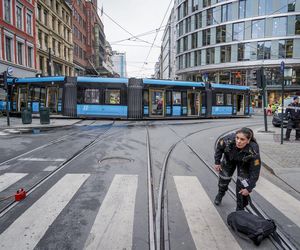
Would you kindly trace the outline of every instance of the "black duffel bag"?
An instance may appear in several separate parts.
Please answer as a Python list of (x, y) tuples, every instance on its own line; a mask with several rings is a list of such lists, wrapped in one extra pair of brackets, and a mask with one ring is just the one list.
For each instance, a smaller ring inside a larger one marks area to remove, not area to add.
[[(261, 217), (251, 214), (243, 210), (233, 212), (228, 215), (227, 220), (228, 225), (231, 226), (234, 231), (237, 232), (240, 237), (250, 239), (254, 242), (255, 245), (259, 245), (264, 238), (268, 237), (268, 236), (276, 231), (276, 226), (273, 220), (269, 219), (265, 219)], [(242, 235), (240, 234), (238, 233), (242, 233)]]

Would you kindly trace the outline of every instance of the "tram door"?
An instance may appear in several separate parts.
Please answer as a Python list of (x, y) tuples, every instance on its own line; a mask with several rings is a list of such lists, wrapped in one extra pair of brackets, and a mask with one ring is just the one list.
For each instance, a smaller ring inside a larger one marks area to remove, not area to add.
[(164, 113), (165, 108), (164, 93), (164, 91), (162, 90), (150, 90), (150, 116), (159, 116), (163, 117), (165, 112)]
[(56, 87), (48, 87), (47, 90), (47, 103), (46, 107), (48, 107), (51, 114), (52, 113), (57, 113), (58, 103), (58, 88)]
[(28, 90), (26, 86), (22, 86), (18, 88), (18, 107), (17, 111), (22, 111), (23, 108), (27, 108), (27, 102)]
[(199, 116), (200, 108), (200, 94), (199, 92), (191, 91), (192, 92), (188, 92), (188, 116)]
[(237, 110), (237, 115), (244, 115), (244, 110), (245, 104), (244, 95), (237, 95), (237, 108), (236, 106)]

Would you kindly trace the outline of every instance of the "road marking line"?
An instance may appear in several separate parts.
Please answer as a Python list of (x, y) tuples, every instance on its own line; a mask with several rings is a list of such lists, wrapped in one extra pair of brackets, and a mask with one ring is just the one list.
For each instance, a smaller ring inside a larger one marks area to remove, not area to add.
[(255, 190), (269, 202), (299, 227), (300, 227), (300, 201), (295, 198), (275, 185), (273, 184), (269, 181), (261, 176), (258, 181)]
[(132, 237), (133, 231), (134, 211), (136, 194), (138, 183), (138, 175), (115, 175), (110, 187), (103, 201), (95, 220), (85, 245), (84, 249), (132, 249)]
[(33, 249), (38, 243), (55, 219), (69, 202), (77, 191), (90, 175), (88, 174), (67, 174), (60, 180), (37, 201), (10, 225), (0, 236), (0, 248), (3, 249), (17, 250)]
[(199, 181), (196, 176), (174, 176), (174, 180), (181, 203), (196, 247), (198, 249), (241, 249), (239, 245), (222, 219)]
[(11, 185), (15, 183), (27, 175), (27, 173), (6, 173), (2, 175), (0, 175), (0, 192), (1, 192), (7, 188)]
[(49, 162), (53, 162), (51, 161), (56, 162), (62, 162), (67, 160), (65, 159), (59, 159), (43, 158), (19, 158), (18, 161), (36, 161)]
[(50, 166), (46, 167), (43, 171), (50, 171), (50, 172), (55, 170), (59, 167), (57, 166)]

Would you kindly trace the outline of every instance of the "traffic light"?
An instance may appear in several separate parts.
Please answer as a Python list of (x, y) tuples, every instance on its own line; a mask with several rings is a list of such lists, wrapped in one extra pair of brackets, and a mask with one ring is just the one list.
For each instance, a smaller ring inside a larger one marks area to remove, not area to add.
[(6, 90), (7, 90), (8, 85), (7, 80), (7, 72), (5, 71), (1, 74), (0, 75), (0, 87), (1, 87)]
[(256, 74), (257, 87), (260, 88), (264, 88), (265, 86), (265, 77), (263, 68), (262, 67), (259, 69), (257, 69)]

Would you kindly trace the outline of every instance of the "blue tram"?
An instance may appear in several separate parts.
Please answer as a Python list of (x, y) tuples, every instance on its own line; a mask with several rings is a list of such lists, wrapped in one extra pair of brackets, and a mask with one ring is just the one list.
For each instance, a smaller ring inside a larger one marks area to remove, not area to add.
[[(23, 108), (27, 108), (31, 109), (33, 113), (38, 112), (41, 107), (49, 107), (51, 114), (59, 114), (72, 117), (96, 117), (133, 119), (186, 118), (198, 118), (248, 116), (250, 109), (250, 87), (224, 84), (206, 84), (202, 82), (174, 81), (153, 79), (121, 78), (81, 77), (68, 77), (58, 76), (56, 77), (18, 78), (9, 81), (11, 95), (10, 102), (10, 108), (12, 112), (21, 112)], [(5, 102), (0, 108), (5, 109)]]

